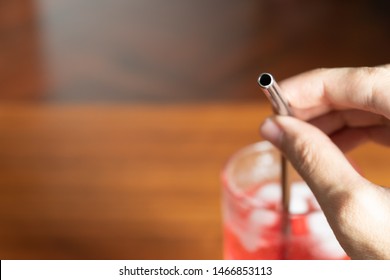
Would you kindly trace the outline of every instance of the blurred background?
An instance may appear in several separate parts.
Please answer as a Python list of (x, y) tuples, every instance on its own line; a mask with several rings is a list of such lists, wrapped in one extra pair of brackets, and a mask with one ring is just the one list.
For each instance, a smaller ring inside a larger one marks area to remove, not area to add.
[[(260, 140), (258, 126), (271, 110), (256, 84), (258, 73), (269, 71), (279, 80), (313, 68), (349, 66), (373, 66), (389, 62), (390, 28), (390, 2), (383, 0), (259, 0), (255, 1), (135, 0), (9, 0), (0, 2), (0, 259), (222, 259), (221, 193), (220, 172), (228, 157), (241, 147)], [(367, 144), (350, 154), (366, 176), (378, 184), (389, 185), (388, 168), (389, 151), (375, 144)]]

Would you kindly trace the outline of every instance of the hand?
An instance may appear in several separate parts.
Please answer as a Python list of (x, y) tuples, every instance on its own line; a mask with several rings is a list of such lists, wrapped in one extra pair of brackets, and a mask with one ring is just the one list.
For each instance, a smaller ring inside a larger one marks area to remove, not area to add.
[(280, 148), (312, 190), (325, 214), (329, 223), (342, 247), (352, 259), (390, 259), (390, 189), (376, 185), (362, 177), (351, 165), (343, 153), (368, 140), (390, 146), (390, 65), (372, 68), (347, 68), (314, 70), (283, 81), (280, 85), (283, 93), (297, 118), (278, 116), (267, 118), (261, 128), (261, 133), (264, 138)]

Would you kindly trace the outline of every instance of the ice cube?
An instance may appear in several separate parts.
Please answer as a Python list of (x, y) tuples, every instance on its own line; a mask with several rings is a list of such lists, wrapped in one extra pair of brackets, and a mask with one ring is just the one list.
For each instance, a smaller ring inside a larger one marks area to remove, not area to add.
[(277, 213), (272, 211), (266, 210), (253, 210), (251, 214), (250, 214), (248, 218), (248, 222), (251, 228), (259, 228), (263, 227), (272, 226), (276, 224), (278, 219), (278, 217)]
[(279, 203), (281, 200), (281, 194), (282, 196), (280, 184), (275, 183), (271, 183), (266, 185), (265, 185), (259, 189), (255, 195), (255, 199), (259, 201), (265, 202), (266, 204), (275, 203)]
[(302, 214), (308, 212), (309, 208), (309, 205), (307, 200), (300, 197), (295, 197), (291, 199), (290, 204), (290, 213), (295, 214)]
[(278, 215), (272, 211), (264, 210), (253, 210), (250, 214), (248, 218), (248, 227), (241, 233), (240, 240), (242, 245), (248, 252), (252, 252), (256, 251), (259, 247), (264, 245), (264, 241), (261, 237), (261, 232), (265, 230), (265, 228), (272, 226), (276, 224), (278, 220)]
[(305, 182), (296, 182), (292, 184), (291, 189), (291, 203), (290, 208), (291, 212), (297, 214), (301, 214), (306, 212), (310, 210), (316, 210), (320, 209), (320, 207), (317, 201), (312, 192)]
[(253, 252), (257, 250), (260, 246), (264, 245), (264, 241), (261, 237), (261, 233), (266, 227), (271, 226), (277, 223), (278, 218), (277, 214), (271, 211), (263, 210), (253, 210), (249, 215), (247, 220), (243, 221), (240, 225), (232, 223), (230, 227), (231, 229), (238, 238), (242, 246), (249, 252)]
[(296, 197), (306, 199), (312, 196), (314, 196), (313, 195), (310, 189), (305, 182), (295, 182), (291, 184), (291, 197)]

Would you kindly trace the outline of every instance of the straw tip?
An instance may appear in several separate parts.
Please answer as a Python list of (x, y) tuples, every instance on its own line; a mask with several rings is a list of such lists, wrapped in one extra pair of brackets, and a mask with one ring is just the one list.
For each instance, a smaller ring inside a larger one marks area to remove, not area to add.
[(274, 80), (272, 75), (268, 73), (263, 73), (259, 75), (258, 80), (258, 84), (263, 88), (268, 88), (273, 84)]

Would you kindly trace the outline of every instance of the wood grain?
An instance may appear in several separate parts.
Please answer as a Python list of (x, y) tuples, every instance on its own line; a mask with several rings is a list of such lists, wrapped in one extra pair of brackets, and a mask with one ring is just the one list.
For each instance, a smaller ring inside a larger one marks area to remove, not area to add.
[[(271, 113), (267, 105), (240, 103), (236, 104), (168, 105), (109, 106), (85, 105), (9, 105), (0, 107), (0, 241), (0, 258), (119, 259), (206, 259), (221, 258), (221, 217), (220, 204), (221, 192), (219, 175), (224, 164), (233, 152), (246, 145), (260, 140), (256, 130), (262, 119)], [(390, 180), (387, 175), (389, 151), (373, 144), (358, 149), (352, 156), (367, 177), (381, 184), (390, 185)]]
[(187, 105), (179, 106), (11, 106), (2, 107), (0, 117), (0, 193), (0, 235), (1, 239), (0, 256), (4, 258), (122, 258), (126, 259), (141, 258), (173, 259), (190, 258), (221, 258), (221, 237), (220, 188), (219, 175), (224, 163), (235, 150), (258, 139), (257, 128), (262, 114), (257, 105), (238, 105)]

